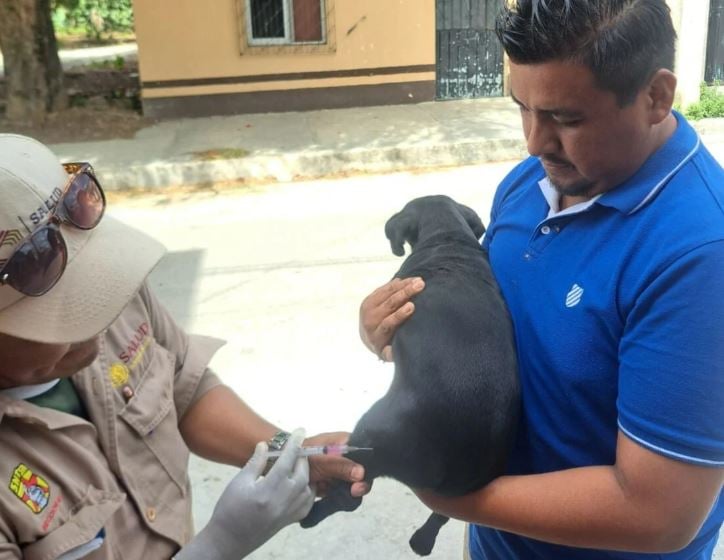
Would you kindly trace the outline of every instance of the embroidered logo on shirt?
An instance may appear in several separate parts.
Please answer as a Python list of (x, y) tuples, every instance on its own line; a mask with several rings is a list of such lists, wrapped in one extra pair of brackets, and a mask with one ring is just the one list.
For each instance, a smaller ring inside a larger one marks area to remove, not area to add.
[(54, 500), (47, 513), (46, 517), (41, 526), (43, 531), (47, 532), (53, 520), (56, 516), (59, 510), (60, 506), (62, 502), (62, 496), (58, 495)]
[(109, 371), (108, 373), (111, 383), (114, 388), (118, 388), (128, 382), (129, 376), (129, 371), (128, 367), (124, 364), (120, 362), (116, 362), (109, 367)]
[(566, 297), (566, 307), (570, 308), (574, 307), (579, 304), (582, 298), (584, 291), (578, 284), (574, 284), (571, 288)]
[(9, 486), (10, 490), (35, 514), (42, 512), (48, 504), (50, 495), (50, 488), (47, 482), (41, 477), (35, 474), (25, 465), (21, 463), (14, 470)]
[(130, 369), (134, 369), (143, 356), (147, 347), (151, 340), (149, 336), (150, 330), (149, 323), (145, 322), (137, 327), (132, 338), (127, 344), (125, 350), (120, 353), (119, 357), (124, 364)]

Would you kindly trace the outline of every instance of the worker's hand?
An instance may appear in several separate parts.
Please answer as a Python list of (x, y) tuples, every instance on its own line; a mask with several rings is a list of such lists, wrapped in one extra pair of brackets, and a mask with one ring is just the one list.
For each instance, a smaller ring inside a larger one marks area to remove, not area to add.
[(283, 451), (265, 477), (261, 476), (267, 464), (268, 448), (266, 443), (258, 444), (254, 454), (243, 469), (229, 483), (216, 505), (209, 524), (187, 545), (174, 557), (178, 560), (202, 559), (209, 560), (237, 560), (246, 556), (265, 542), (285, 526), (304, 518), (311, 509), (315, 495), (309, 484), (309, 465), (307, 459), (299, 457), (299, 450), (304, 437), (303, 430), (296, 430), (284, 447)]
[(360, 307), (359, 320), (359, 328), (360, 336), (364, 344), (382, 360), (389, 362), (393, 361), (391, 342), (394, 334), (398, 327), (408, 319), (414, 312), (414, 305), (410, 300), (424, 289), (424, 281), (418, 277), (413, 278), (395, 279), (374, 291), (364, 299)]
[[(364, 481), (364, 467), (344, 457), (322, 456), (314, 456), (309, 458), (310, 468), (310, 481), (315, 488), (318, 495), (324, 495), (329, 484), (334, 479), (346, 481), (351, 483), (351, 494), (355, 497), (360, 497), (368, 493), (371, 487), (370, 483)], [(305, 439), (303, 446), (321, 446), (335, 444), (347, 444), (350, 433), (344, 432), (336, 432), (334, 433), (324, 433)]]

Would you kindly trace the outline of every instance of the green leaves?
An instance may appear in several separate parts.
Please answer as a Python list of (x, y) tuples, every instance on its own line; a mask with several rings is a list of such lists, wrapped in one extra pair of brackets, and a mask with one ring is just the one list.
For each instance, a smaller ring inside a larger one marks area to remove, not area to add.
[(685, 114), (686, 117), (692, 120), (699, 120), (705, 118), (724, 117), (724, 95), (719, 91), (720, 85), (717, 81), (711, 86), (702, 83), (701, 90), (700, 101), (687, 107)]
[(110, 36), (115, 32), (133, 31), (133, 13), (131, 0), (53, 0), (52, 5), (54, 26), (58, 32), (71, 34), (83, 29), (88, 38), (98, 40)]

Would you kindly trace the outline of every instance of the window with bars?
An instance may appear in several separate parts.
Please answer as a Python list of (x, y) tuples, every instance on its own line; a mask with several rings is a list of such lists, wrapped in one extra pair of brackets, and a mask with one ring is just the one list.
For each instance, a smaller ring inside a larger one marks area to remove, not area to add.
[(325, 0), (245, 0), (246, 6), (246, 27), (248, 44), (252, 46), (277, 45), (317, 45), (326, 43), (325, 6)]

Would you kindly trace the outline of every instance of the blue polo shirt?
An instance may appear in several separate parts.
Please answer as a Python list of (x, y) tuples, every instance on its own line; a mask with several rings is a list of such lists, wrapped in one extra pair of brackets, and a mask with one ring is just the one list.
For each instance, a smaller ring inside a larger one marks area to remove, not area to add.
[[(522, 419), (510, 466), (511, 474), (543, 473), (582, 466), (615, 464), (616, 434), (620, 430), (640, 445), (672, 459), (711, 468), (724, 468), (724, 172), (685, 119), (677, 113), (678, 127), (673, 136), (627, 182), (587, 203), (557, 213), (557, 199), (537, 158), (529, 158), (515, 168), (501, 184), (494, 200), (490, 225), (483, 243), (513, 319), (517, 341), (522, 393)], [(721, 495), (698, 536), (685, 550), (665, 556), (583, 550), (552, 545), (482, 527), (471, 527), (472, 559), (622, 559), (655, 558), (698, 560), (710, 558), (724, 515), (724, 500)]]

